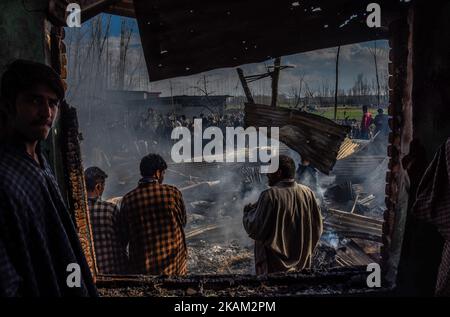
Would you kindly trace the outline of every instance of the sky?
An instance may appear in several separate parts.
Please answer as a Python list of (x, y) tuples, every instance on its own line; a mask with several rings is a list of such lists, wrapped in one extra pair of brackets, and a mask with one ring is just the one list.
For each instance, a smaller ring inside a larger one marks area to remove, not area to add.
[[(299, 80), (302, 76), (311, 90), (317, 90), (326, 85), (333, 89), (335, 81), (335, 66), (337, 47), (291, 55), (282, 57), (282, 65), (288, 65), (294, 67), (281, 71), (279, 83), (279, 93), (288, 95), (292, 93), (295, 88), (299, 86)], [(149, 83), (135, 89), (161, 92), (163, 96), (169, 96), (171, 89), (173, 94), (195, 94), (201, 93), (198, 88), (203, 85), (203, 79), (206, 78), (208, 92), (216, 94), (242, 95), (243, 92), (239, 82), (235, 68), (223, 68), (185, 77), (180, 77)], [(362, 74), (370, 82), (375, 79), (375, 73), (374, 60), (370, 50), (374, 48), (375, 42), (366, 42), (341, 47), (339, 75), (339, 89), (347, 90), (352, 87), (358, 74)], [(138, 27), (135, 19), (126, 18), (111, 15), (111, 27), (109, 37), (110, 41), (118, 53), (119, 47), (121, 22), (123, 18), (132, 27), (133, 35), (130, 44), (130, 53), (127, 62), (130, 68), (135, 68), (137, 64), (144, 77), (148, 80), (148, 75), (144, 62)], [(386, 83), (388, 64), (388, 41), (384, 40), (376, 41), (380, 81)], [(273, 64), (273, 59), (262, 63), (249, 64), (241, 66), (247, 76), (266, 72), (268, 66)], [(266, 79), (249, 85), (253, 93), (270, 95), (270, 80)], [(110, 15), (102, 14), (104, 24)], [(137, 60), (141, 60), (139, 66)]]

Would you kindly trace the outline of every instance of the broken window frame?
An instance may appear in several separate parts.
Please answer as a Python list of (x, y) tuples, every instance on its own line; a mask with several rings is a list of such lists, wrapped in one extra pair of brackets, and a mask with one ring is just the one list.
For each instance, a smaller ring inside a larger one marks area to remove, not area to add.
[[(89, 216), (80, 147), (80, 137), (76, 115), (76, 109), (66, 104), (61, 107), (59, 139), (57, 143), (61, 147), (63, 158), (62, 170), (55, 172), (64, 173), (65, 183), (63, 187), (67, 188), (66, 198), (77, 228), (80, 241), (98, 288), (131, 287), (145, 286), (149, 289), (155, 289), (156, 285), (165, 289), (224, 290), (241, 285), (251, 285), (256, 289), (263, 284), (277, 286), (302, 285), (302, 287), (318, 287), (312, 294), (333, 294), (333, 290), (324, 291), (323, 284), (332, 287), (347, 281), (354, 281), (354, 287), (362, 292), (374, 292), (366, 286), (364, 277), (368, 274), (365, 267), (355, 267), (338, 269), (327, 272), (278, 273), (262, 277), (243, 275), (189, 275), (184, 277), (139, 276), (131, 275), (122, 276), (101, 274), (96, 267), (95, 254)], [(389, 164), (386, 176), (386, 208), (384, 216), (381, 256), (381, 265), (383, 281), (382, 288), (374, 291), (380, 292), (392, 289), (395, 285), (398, 264), (400, 257), (406, 214), (406, 204), (408, 197), (406, 190), (407, 183), (401, 161), (405, 148), (411, 139), (412, 116), (406, 115), (411, 112), (411, 88), (407, 77), (412, 66), (408, 55), (410, 38), (410, 26), (413, 16), (410, 10), (409, 16), (394, 20), (389, 27), (390, 60), (389, 65), (389, 108), (388, 113), (391, 117), (389, 123), (390, 129), (388, 149)], [(52, 65), (65, 79), (67, 60), (63, 39), (64, 33), (62, 28), (57, 29), (52, 36), (51, 57)]]

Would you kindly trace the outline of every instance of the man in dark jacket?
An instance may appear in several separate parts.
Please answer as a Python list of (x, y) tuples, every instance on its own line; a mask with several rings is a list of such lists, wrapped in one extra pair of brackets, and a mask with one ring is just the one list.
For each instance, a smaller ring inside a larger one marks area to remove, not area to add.
[(9, 65), (2, 77), (1, 87), (2, 109), (6, 116), (5, 126), (0, 137), (0, 290), (0, 296), (96, 296), (97, 292), (74, 226), (51, 169), (40, 150), (40, 142), (47, 138), (57, 115), (60, 101), (64, 99), (64, 87), (59, 75), (51, 68), (43, 64), (18, 60)]

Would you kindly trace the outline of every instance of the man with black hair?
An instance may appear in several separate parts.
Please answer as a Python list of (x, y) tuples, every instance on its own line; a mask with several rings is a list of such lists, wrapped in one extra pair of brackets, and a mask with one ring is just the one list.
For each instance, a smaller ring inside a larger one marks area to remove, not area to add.
[(387, 138), (387, 137), (389, 133), (389, 129), (388, 120), (389, 120), (388, 115), (384, 114), (383, 108), (379, 108), (377, 112), (378, 112), (373, 122), (375, 126), (375, 130), (374, 132), (376, 135), (379, 131), (380, 133), (380, 138)]
[[(47, 138), (57, 115), (60, 101), (64, 99), (64, 86), (60, 77), (53, 69), (46, 65), (29, 61), (17, 60), (8, 66), (2, 77), (1, 86), (1, 112), (5, 114), (0, 146), (0, 296), (96, 296), (97, 292), (75, 228), (52, 171), (40, 149), (40, 142)], [(81, 283), (67, 283), (73, 266), (79, 274)]]
[(167, 165), (163, 158), (157, 154), (149, 154), (142, 159), (140, 165), (141, 178), (137, 187), (124, 196), (121, 204), (120, 225), (127, 230), (122, 245), (129, 244), (129, 272), (136, 274), (165, 275), (183, 275), (187, 273), (187, 250), (185, 240), (184, 227), (186, 223), (186, 212), (181, 192), (174, 186), (163, 184), (164, 177)]
[(88, 206), (90, 213), (90, 217), (93, 234), (94, 245), (97, 267), (99, 272), (105, 274), (126, 274), (127, 262), (126, 247), (122, 245), (120, 237), (122, 233), (121, 228), (118, 223), (119, 211), (119, 207), (115, 204), (102, 200), (102, 195), (105, 188), (105, 181), (108, 176), (104, 171), (97, 167), (90, 167), (85, 170), (85, 179), (88, 198)]
[(256, 204), (250, 204), (244, 207), (243, 225), (248, 234), (255, 242), (255, 269), (257, 275), (279, 272), (298, 271), (311, 267), (313, 252), (319, 240), (323, 230), (321, 211), (314, 194), (308, 187), (295, 183), (295, 162), (289, 156), (279, 155), (279, 169), (274, 173), (267, 175), (270, 188), (262, 192)]

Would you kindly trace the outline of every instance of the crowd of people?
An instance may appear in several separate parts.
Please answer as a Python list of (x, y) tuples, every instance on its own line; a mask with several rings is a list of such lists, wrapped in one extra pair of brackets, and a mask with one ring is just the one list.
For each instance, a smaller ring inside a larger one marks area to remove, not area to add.
[(387, 136), (389, 132), (388, 115), (384, 113), (384, 109), (380, 108), (377, 110), (377, 114), (374, 119), (370, 111), (369, 111), (367, 106), (362, 106), (362, 116), (360, 121), (354, 119), (350, 119), (347, 117), (343, 120), (337, 120), (337, 123), (351, 127), (349, 137), (353, 139), (365, 139), (367, 140), (373, 138), (379, 134), (381, 138), (387, 139)]
[(171, 138), (171, 134), (174, 128), (179, 127), (187, 127), (192, 133), (194, 129), (194, 120), (199, 119), (201, 120), (202, 128), (205, 129), (212, 126), (220, 128), (224, 134), (226, 127), (231, 127), (244, 126), (244, 116), (242, 112), (238, 112), (225, 114), (216, 114), (212, 113), (208, 114), (201, 113), (197, 116), (188, 117), (185, 115), (178, 115), (173, 112), (164, 114), (153, 109), (149, 108), (147, 113), (144, 114), (137, 119), (134, 125), (134, 129), (139, 139), (149, 141), (155, 141), (160, 144), (170, 143)]

